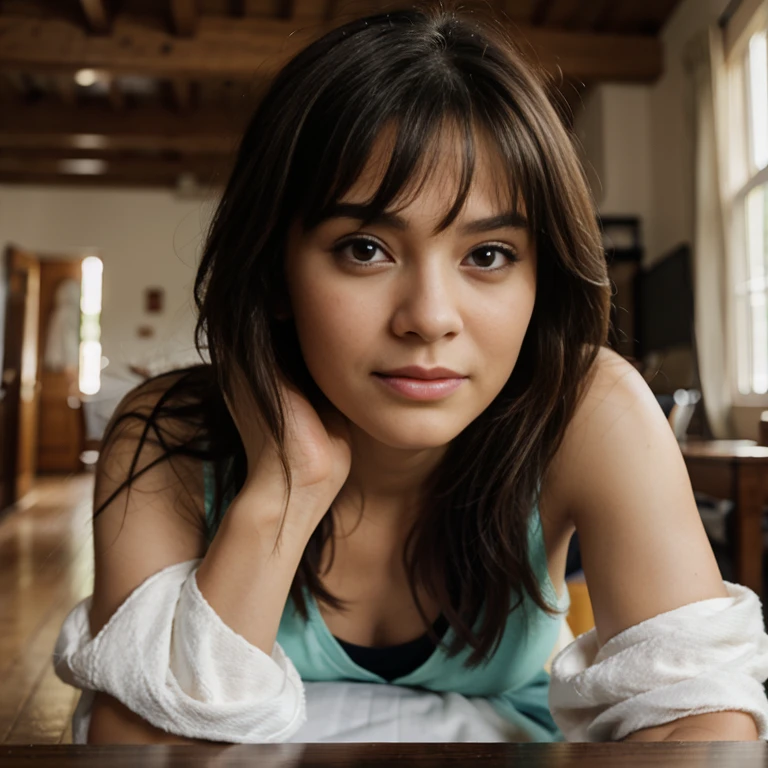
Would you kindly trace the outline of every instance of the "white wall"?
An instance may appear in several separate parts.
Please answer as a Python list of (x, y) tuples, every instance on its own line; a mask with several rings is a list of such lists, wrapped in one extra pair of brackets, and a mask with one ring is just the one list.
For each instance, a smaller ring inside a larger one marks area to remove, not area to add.
[(653, 220), (649, 232), (649, 259), (653, 261), (681, 242), (692, 242), (694, 231), (694, 147), (692, 103), (684, 67), (684, 53), (686, 45), (720, 17), (728, 4), (728, 0), (685, 0), (676, 10), (662, 32), (664, 48), (664, 74), (650, 91), (651, 154), (650, 159), (653, 181)]
[(602, 215), (636, 215), (641, 217), (644, 225), (652, 218), (653, 196), (650, 158), (651, 148), (649, 86), (605, 84), (589, 93), (584, 103), (584, 108), (577, 118), (575, 126), (593, 193)]
[[(102, 319), (102, 353), (115, 365), (128, 363), (143, 364), (169, 351), (180, 355), (192, 351), (194, 318), (191, 292), (202, 239), (213, 207), (213, 201), (182, 200), (169, 191), (8, 186), (0, 186), (0, 245), (15, 244), (29, 250), (66, 257), (98, 255), (104, 263)], [(143, 290), (148, 287), (162, 287), (165, 291), (165, 311), (161, 314), (145, 314)], [(156, 332), (154, 338), (142, 339), (136, 333), (139, 325), (152, 325)]]
[(593, 193), (602, 214), (637, 215), (642, 217), (647, 263), (651, 263), (682, 242), (693, 242), (693, 135), (687, 82), (683, 65), (685, 45), (721, 16), (729, 0), (685, 0), (678, 7), (660, 34), (664, 49), (664, 73), (656, 83), (647, 86), (607, 84), (598, 87), (585, 99), (584, 108), (577, 116), (575, 127), (588, 166), (592, 167)]
[(585, 169), (592, 193), (596, 203), (601, 209), (604, 197), (604, 180), (606, 176), (606, 158), (604, 149), (605, 145), (604, 88), (592, 88), (586, 92), (581, 107), (574, 112), (574, 129), (577, 139), (577, 147), (581, 161)]

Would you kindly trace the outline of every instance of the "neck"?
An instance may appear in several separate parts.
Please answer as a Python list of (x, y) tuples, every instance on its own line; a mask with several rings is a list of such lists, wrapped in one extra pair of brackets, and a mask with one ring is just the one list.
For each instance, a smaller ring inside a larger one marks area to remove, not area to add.
[(362, 510), (364, 521), (389, 530), (401, 530), (405, 532), (418, 514), (422, 489), (427, 478), (445, 454), (448, 445), (419, 449), (400, 449), (385, 445), (352, 424), (352, 462), (349, 476), (334, 503), (334, 508), (343, 528), (348, 520), (353, 527), (359, 519)]

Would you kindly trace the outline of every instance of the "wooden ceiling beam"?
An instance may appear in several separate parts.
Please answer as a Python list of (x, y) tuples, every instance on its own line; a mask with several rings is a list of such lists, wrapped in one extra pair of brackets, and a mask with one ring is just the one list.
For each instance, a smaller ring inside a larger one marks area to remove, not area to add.
[(1, 108), (8, 109), (12, 104), (15, 108), (16, 103), (19, 99), (19, 92), (10, 79), (5, 73), (0, 73), (0, 102), (2, 102)]
[(74, 107), (77, 103), (77, 84), (71, 76), (67, 75), (53, 75), (51, 78), (51, 84), (54, 91), (62, 102), (69, 107)]
[(109, 108), (82, 104), (76, 109), (68, 109), (58, 106), (37, 104), (33, 105), (15, 105), (13, 109), (4, 111), (0, 120), (0, 149), (57, 149), (133, 151), (166, 151), (184, 154), (233, 154), (248, 115), (224, 110), (196, 112), (192, 120), (190, 116), (158, 108), (137, 108), (119, 112)]
[[(179, 38), (129, 19), (115, 19), (111, 37), (91, 37), (74, 24), (62, 19), (34, 19), (0, 16), (0, 68), (51, 71), (70, 71), (87, 67), (117, 73), (129, 73), (171, 78), (176, 77), (199, 78), (210, 76), (236, 77), (271, 76), (284, 61), (325, 29), (325, 24), (302, 25), (292, 21), (260, 19), (235, 19), (224, 17), (200, 17), (195, 38)], [(520, 40), (522, 49), (553, 74), (584, 80), (652, 82), (662, 73), (662, 45), (657, 39), (643, 36), (602, 34), (515, 26), (514, 34)]]
[(663, 71), (663, 48), (661, 42), (655, 38), (633, 35), (596, 34), (587, 32), (537, 28), (522, 31), (522, 50), (549, 72), (566, 78), (586, 81), (643, 82), (650, 83), (658, 79)]
[(312, 34), (302, 33), (293, 23), (274, 19), (235, 19), (224, 17), (201, 17), (195, 38), (179, 38), (139, 20), (117, 17), (113, 25), (113, 34), (107, 37), (92, 37), (69, 20), (58, 18), (41, 19), (22, 17), (0, 16), (0, 68), (36, 71), (74, 71), (85, 67), (121, 74), (148, 75), (158, 77), (248, 77), (258, 72), (273, 73), (278, 65), (312, 38)]
[(556, 0), (537, 0), (531, 15), (531, 24), (535, 26), (540, 26), (546, 24), (548, 17)]
[(331, 5), (327, 0), (285, 0), (286, 9), (285, 13), (287, 17), (299, 22), (308, 23), (316, 23), (327, 22), (331, 19), (329, 13)]
[(123, 161), (152, 162), (156, 160), (162, 164), (194, 168), (220, 165), (228, 160), (228, 156), (216, 152), (212, 153), (185, 154), (166, 150), (123, 151), (109, 148), (103, 149), (79, 149), (46, 147), (29, 149), (6, 149), (0, 148), (0, 160), (16, 159), (25, 162), (29, 160), (52, 160), (97, 159), (118, 164)]
[(120, 87), (116, 77), (110, 75), (108, 86), (108, 100), (113, 109), (117, 111), (122, 111), (125, 107), (125, 96)]
[[(0, 184), (15, 185), (28, 184), (38, 186), (49, 186), (113, 188), (118, 187), (178, 189), (183, 177), (189, 175), (190, 171), (178, 175), (172, 171), (165, 172), (161, 169), (147, 169), (146, 175), (134, 170), (119, 174), (114, 172), (95, 175), (66, 175), (55, 173), (33, 173), (28, 171), (12, 172), (0, 171)], [(198, 187), (207, 195), (224, 186), (226, 182), (226, 175), (215, 172), (198, 174), (191, 173)]]
[(610, 27), (612, 19), (615, 18), (621, 4), (621, 0), (603, 0), (599, 2), (596, 0), (585, 0), (582, 3), (583, 8), (579, 26), (583, 30), (602, 31)]
[(107, 176), (127, 178), (173, 178), (185, 173), (193, 173), (198, 176), (210, 178), (228, 169), (227, 163), (221, 158), (198, 160), (187, 158), (172, 159), (150, 158), (145, 159), (129, 158), (81, 158), (25, 157), (0, 155), (0, 174), (11, 175), (21, 175), (28, 174), (52, 176), (57, 174), (69, 177), (90, 176)]
[(176, 35), (184, 37), (190, 37), (194, 35), (196, 31), (198, 22), (198, 13), (197, 0), (169, 0), (172, 31)]
[(174, 78), (169, 81), (174, 107), (183, 112), (187, 112), (191, 109), (192, 101), (192, 81)]
[(170, 174), (166, 176), (155, 174), (150, 177), (122, 177), (107, 175), (90, 176), (86, 175), (76, 176), (67, 176), (56, 173), (40, 174), (25, 172), (0, 172), (0, 184), (13, 185), (32, 185), (37, 186), (98, 188), (145, 188), (149, 187), (170, 189), (178, 186), (178, 177)]
[(102, 35), (110, 33), (110, 20), (106, 0), (80, 0), (80, 4), (91, 32)]
[(287, 9), (290, 0), (241, 0), (236, 9), (231, 15), (243, 17), (272, 18), (288, 18)]
[(10, 71), (2, 73), (9, 87), (15, 92), (15, 97), (11, 100), (24, 102), (29, 99), (30, 91), (29, 77), (24, 73), (16, 71)]

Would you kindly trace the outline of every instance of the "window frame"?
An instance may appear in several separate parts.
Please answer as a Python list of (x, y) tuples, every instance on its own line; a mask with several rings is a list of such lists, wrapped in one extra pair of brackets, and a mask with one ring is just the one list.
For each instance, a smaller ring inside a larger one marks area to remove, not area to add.
[[(748, 65), (749, 45), (754, 34), (764, 32), (768, 37), (768, 15), (765, 3), (748, 2), (741, 7), (742, 15), (733, 18), (725, 30), (724, 39), (727, 90), (726, 99), (728, 114), (725, 118), (726, 124), (728, 153), (724, 183), (726, 220), (726, 236), (729, 240), (731, 256), (727, 271), (727, 332), (729, 355), (729, 386), (733, 404), (737, 407), (768, 407), (768, 393), (743, 392), (741, 386), (745, 378), (751, 378), (751, 324), (743, 317), (747, 304), (738, 297), (749, 292), (745, 288), (748, 267), (746, 202), (750, 192), (759, 186), (768, 185), (768, 165), (758, 170), (753, 161)], [(748, 333), (746, 340), (742, 331), (746, 325)], [(768, 284), (764, 290), (768, 301)]]

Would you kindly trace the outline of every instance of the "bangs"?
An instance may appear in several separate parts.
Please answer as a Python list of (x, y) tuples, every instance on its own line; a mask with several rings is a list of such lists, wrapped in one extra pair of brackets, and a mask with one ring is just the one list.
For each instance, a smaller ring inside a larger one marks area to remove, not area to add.
[(376, 110), (377, 105), (363, 113), (350, 109), (352, 119), (345, 120), (337, 114), (334, 130), (313, 132), (312, 144), (323, 149), (314, 153), (314, 164), (302, 163), (306, 177), (313, 179), (294, 198), (304, 229), (311, 230), (327, 218), (364, 174), (377, 180), (376, 186), (362, 204), (364, 226), (386, 212), (395, 213), (412, 204), (429, 183), (441, 184), (448, 167), (456, 187), (453, 198), (435, 229), (437, 234), (451, 225), (462, 211), (470, 192), (478, 161), (486, 153), (499, 209), (527, 217), (531, 231), (535, 231), (538, 214), (534, 206), (536, 194), (529, 153), (524, 152), (520, 138), (521, 130), (510, 111), (497, 109), (497, 118), (480, 119), (479, 114), (489, 115), (488, 104), (479, 111), (467, 93), (453, 91), (451, 102), (436, 88), (429, 95), (419, 92), (405, 109)]
[[(535, 303), (511, 374), (494, 400), (448, 443), (448, 449), (424, 483), (423, 508), (402, 549), (408, 584), (421, 618), (430, 625), (420, 598), (424, 585), (448, 619), (455, 636), (446, 649), (449, 659), (467, 649), (466, 668), (477, 668), (498, 649), (511, 614), (528, 597), (554, 617), (527, 545), (531, 507), (592, 375), (599, 348), (607, 344), (611, 317), (611, 285), (595, 206), (570, 136), (549, 99), (550, 78), (540, 79), (510, 33), (509, 25), (470, 9), (452, 11), (453, 0), (431, 0), (423, 6), (357, 19), (327, 32), (289, 60), (265, 91), (240, 142), (234, 167), (212, 219), (195, 279), (195, 344), (201, 358), (211, 357), (199, 386), (200, 417), (187, 395), (159, 402), (144, 429), (169, 414), (198, 425), (184, 444), (170, 446), (154, 463), (175, 455), (213, 461), (216, 468), (215, 525), (221, 521), (227, 496), (240, 490), (248, 479), (248, 457), (229, 403), (241, 373), (276, 447), (290, 494), (292, 475), (286, 442), (288, 413), (281, 388), (286, 379), (321, 413), (330, 402), (306, 365), (296, 319), (282, 316), (292, 306), (286, 264), (293, 227), (312, 229), (337, 207), (351, 201), (370, 220), (438, 195), (437, 230), (450, 226), (481, 190), (480, 214), (497, 202), (500, 214), (524, 216), (535, 247)], [(308, 598), (342, 610), (348, 603), (330, 592), (322, 579), (325, 549), (338, 538), (333, 514), (325, 514), (312, 532), (289, 589), (301, 618), (308, 619)], [(285, 500), (277, 544), (289, 509)], [(233, 472), (218, 472), (231, 457)], [(141, 470), (114, 492), (115, 497)]]

